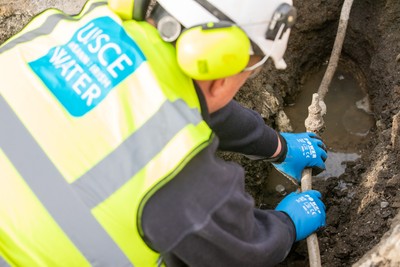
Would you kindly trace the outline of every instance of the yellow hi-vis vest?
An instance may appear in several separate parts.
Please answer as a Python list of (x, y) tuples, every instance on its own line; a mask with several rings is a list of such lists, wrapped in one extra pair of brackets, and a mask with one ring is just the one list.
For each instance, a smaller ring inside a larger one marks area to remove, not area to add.
[(95, 0), (87, 3), (79, 16), (68, 16), (57, 10), (50, 9), (37, 16), (21, 32), (0, 46), (0, 263), (12, 266), (111, 266), (156, 266), (159, 255), (148, 247), (142, 239), (141, 214), (146, 201), (160, 188), (174, 177), (196, 153), (209, 144), (213, 133), (200, 116), (200, 106), (192, 81), (179, 70), (175, 59), (174, 48), (161, 40), (156, 30), (146, 22), (122, 21), (108, 9), (106, 1)]

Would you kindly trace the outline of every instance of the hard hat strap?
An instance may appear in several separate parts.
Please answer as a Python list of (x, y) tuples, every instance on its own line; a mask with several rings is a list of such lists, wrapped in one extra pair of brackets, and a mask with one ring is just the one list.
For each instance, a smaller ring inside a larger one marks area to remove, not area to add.
[(224, 13), (209, 2), (206, 0), (194, 0), (210, 13), (216, 17), (220, 20), (231, 22), (231, 23), (236, 24), (230, 17), (225, 14)]
[(246, 71), (252, 71), (264, 64), (273, 52), (276, 46), (277, 41), (281, 35), (285, 27), (285, 24), (282, 24), (279, 29), (277, 34), (276, 35), (273, 43), (271, 49), (268, 54), (265, 55), (260, 61), (253, 65), (244, 69), (243, 72)]

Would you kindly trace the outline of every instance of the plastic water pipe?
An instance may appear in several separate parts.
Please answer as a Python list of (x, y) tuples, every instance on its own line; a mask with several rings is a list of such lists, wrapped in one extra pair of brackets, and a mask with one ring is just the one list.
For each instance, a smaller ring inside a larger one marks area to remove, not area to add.
[[(338, 29), (333, 48), (327, 68), (317, 93), (313, 94), (312, 102), (308, 109), (309, 114), (305, 122), (305, 127), (308, 132), (321, 133), (324, 127), (323, 115), (326, 113), (326, 106), (323, 101), (325, 96), (326, 95), (333, 76), (336, 70), (341, 52), (345, 36), (350, 12), (352, 6), (353, 0), (344, 0), (341, 12)], [(321, 267), (321, 262), (320, 253), (317, 235), (314, 233), (307, 238), (307, 244), (310, 267)], [(309, 167), (302, 172), (301, 187), (302, 191), (312, 190), (312, 173)]]

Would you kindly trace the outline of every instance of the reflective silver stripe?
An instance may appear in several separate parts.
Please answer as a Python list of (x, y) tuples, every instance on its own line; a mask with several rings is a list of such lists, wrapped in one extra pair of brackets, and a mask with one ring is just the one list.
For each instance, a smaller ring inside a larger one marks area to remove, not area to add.
[[(72, 185), (75, 191), (91, 209), (103, 201), (126, 183), (133, 176), (139, 171), (152, 159), (159, 153), (172, 137), (187, 125), (192, 124), (196, 125), (203, 120), (197, 110), (190, 110), (181, 99), (172, 103), (167, 101), (163, 104), (158, 112), (152, 117), (137, 131), (125, 140), (119, 147), (75, 182)], [(186, 114), (186, 118), (182, 117), (182, 114)]]
[[(4, 46), (0, 47), (0, 53), (1, 53), (10, 49), (21, 43), (27, 42), (32, 40), (43, 35), (47, 35), (51, 33), (58, 23), (62, 20), (78, 20), (81, 18), (74, 18), (66, 14), (53, 14), (48, 17), (42, 26), (32, 31), (26, 33), (20, 36), (5, 44)], [(106, 5), (108, 1), (104, 1), (100, 2), (92, 3), (87, 12), (82, 16), (86, 15), (94, 9), (99, 6)]]
[(54, 219), (70, 239), (92, 265), (99, 266), (132, 266), (128, 259), (107, 233), (93, 216), (90, 210), (82, 202), (35, 141), (2, 96), (0, 96), (0, 123), (1, 127), (0, 136), (0, 146), (9, 159), (14, 165), (41, 202)]
[(1, 255), (0, 256), (0, 267), (10, 267), (10, 265), (3, 259)]

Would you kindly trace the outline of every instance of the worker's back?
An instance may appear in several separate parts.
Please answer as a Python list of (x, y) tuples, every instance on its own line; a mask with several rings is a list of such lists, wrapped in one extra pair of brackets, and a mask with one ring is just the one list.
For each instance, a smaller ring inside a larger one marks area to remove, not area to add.
[[(145, 266), (156, 263), (158, 254), (148, 248), (140, 236), (140, 212), (146, 197), (155, 185), (176, 169), (188, 155), (209, 139), (211, 131), (199, 115), (199, 104), (191, 80), (180, 72), (173, 61), (165, 61), (173, 50), (159, 39), (156, 29), (143, 22), (123, 22), (109, 9), (105, 1), (90, 1), (79, 16), (71, 17), (56, 10), (49, 10), (34, 18), (23, 31), (0, 47), (0, 75), (2, 82), (0, 101), (0, 122), (2, 129), (0, 136), (0, 204), (0, 255), (5, 261), (18, 266), (128, 266), (132, 265)], [(158, 51), (152, 47), (140, 48), (140, 44), (149, 42), (146, 38), (161, 44)], [(182, 91), (175, 92), (168, 87), (178, 80)], [(153, 71), (153, 64), (161, 66), (158, 73)], [(158, 57), (158, 53), (163, 53), (165, 57)], [(158, 129), (162, 125), (163, 135)]]

